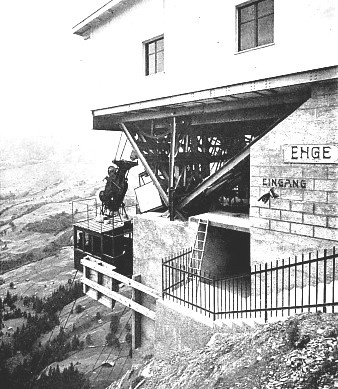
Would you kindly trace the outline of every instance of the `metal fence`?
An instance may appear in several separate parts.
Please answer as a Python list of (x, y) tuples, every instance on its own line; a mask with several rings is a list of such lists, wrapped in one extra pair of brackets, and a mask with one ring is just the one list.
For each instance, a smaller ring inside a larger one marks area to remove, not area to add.
[(189, 262), (192, 249), (185, 249), (173, 257), (162, 259), (162, 290), (163, 298), (167, 298), (196, 311), (204, 314), (213, 319), (261, 318), (266, 321), (271, 317), (291, 316), (291, 314), (311, 311), (336, 312), (338, 304), (338, 254), (335, 247), (329, 250), (323, 250), (323, 254), (313, 253), (253, 266), (250, 273), (232, 277), (216, 278), (202, 271), (193, 273), (189, 269)]

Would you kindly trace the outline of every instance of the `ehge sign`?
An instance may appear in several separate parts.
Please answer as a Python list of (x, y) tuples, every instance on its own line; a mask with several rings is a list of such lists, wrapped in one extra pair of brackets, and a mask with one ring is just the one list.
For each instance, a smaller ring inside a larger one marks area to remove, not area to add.
[(329, 144), (325, 145), (283, 145), (284, 159), (284, 163), (303, 163), (326, 164), (338, 164), (338, 144)]

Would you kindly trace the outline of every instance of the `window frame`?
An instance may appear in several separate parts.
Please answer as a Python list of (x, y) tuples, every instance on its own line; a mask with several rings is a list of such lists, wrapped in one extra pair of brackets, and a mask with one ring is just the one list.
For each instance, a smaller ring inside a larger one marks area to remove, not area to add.
[[(149, 76), (164, 72), (164, 35), (161, 35), (144, 42), (145, 67), (145, 76)], [(150, 63), (149, 59), (150, 55), (154, 55), (155, 61), (155, 71), (150, 73), (150, 69), (149, 67)], [(158, 68), (158, 57), (159, 53), (163, 53), (163, 61), (162, 68), (160, 71)], [(155, 43), (155, 50), (153, 54), (149, 54), (149, 47), (151, 43)], [(158, 41), (163, 41), (162, 49), (157, 50), (157, 42), (160, 42)]]
[[(270, 0), (272, 1), (273, 8), (272, 12), (259, 17), (258, 16), (258, 4), (266, 0), (255, 0), (253, 1), (248, 1), (239, 5), (236, 7), (237, 15), (236, 14), (237, 28), (236, 51), (239, 53), (260, 48), (267, 46), (273, 45), (275, 41), (275, 13), (274, 0)], [(241, 22), (241, 11), (245, 8), (249, 7), (254, 5), (254, 20), (253, 18), (254, 24), (254, 46), (242, 49), (242, 43), (241, 39), (242, 39), (241, 29), (242, 25), (247, 22)], [(258, 20), (262, 18), (268, 16), (272, 16), (272, 38), (271, 42), (264, 43), (259, 45), (259, 34), (258, 30), (259, 26)]]

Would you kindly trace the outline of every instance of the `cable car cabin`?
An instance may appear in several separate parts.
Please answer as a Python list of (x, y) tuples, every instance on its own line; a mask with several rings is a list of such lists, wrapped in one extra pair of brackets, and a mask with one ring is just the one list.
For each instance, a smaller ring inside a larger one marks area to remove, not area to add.
[(132, 265), (133, 259), (132, 238), (133, 228), (131, 220), (123, 221), (117, 221), (113, 219), (107, 219), (104, 223), (99, 222), (94, 219), (78, 222), (74, 224), (74, 268), (82, 272), (84, 267), (79, 263), (81, 259), (88, 255), (92, 256), (116, 267), (117, 272), (126, 276), (131, 276), (133, 271)]
[(87, 255), (91, 256), (116, 267), (116, 271), (126, 276), (132, 276), (132, 262), (133, 258), (132, 241), (132, 220), (130, 220), (126, 212), (124, 200), (128, 187), (128, 173), (131, 168), (137, 165), (137, 162), (120, 159), (113, 159), (113, 165), (108, 167), (108, 175), (105, 177), (106, 183), (104, 190), (100, 191), (99, 197), (101, 201), (100, 214), (98, 217), (98, 206), (95, 198), (95, 204), (90, 205), (91, 199), (84, 199), (76, 201), (78, 207), (85, 207), (85, 220), (80, 221), (81, 216), (78, 208), (74, 209), (74, 201), (72, 204), (72, 216), (78, 220), (74, 225), (74, 268), (82, 272), (83, 270), (80, 260)]

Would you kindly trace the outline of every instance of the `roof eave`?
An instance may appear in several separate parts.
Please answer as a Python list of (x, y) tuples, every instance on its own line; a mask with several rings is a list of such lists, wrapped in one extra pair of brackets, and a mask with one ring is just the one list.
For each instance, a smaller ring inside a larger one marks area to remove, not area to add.
[(127, 1), (124, 0), (111, 0), (84, 19), (75, 25), (72, 29), (72, 33), (80, 36), (84, 36), (88, 34), (92, 27), (95, 26), (111, 17), (111, 14), (121, 5)]

